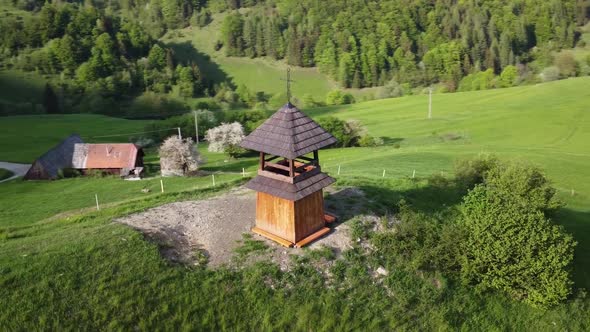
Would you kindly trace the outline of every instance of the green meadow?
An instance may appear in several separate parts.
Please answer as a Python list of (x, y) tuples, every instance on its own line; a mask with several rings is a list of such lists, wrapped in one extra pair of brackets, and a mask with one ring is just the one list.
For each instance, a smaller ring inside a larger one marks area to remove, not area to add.
[[(99, 115), (83, 114), (73, 115), (32, 115), (4, 117), (0, 118), (1, 136), (4, 140), (0, 144), (0, 160), (4, 161), (24, 163), (32, 163), (36, 158), (71, 134), (78, 133), (86, 142), (128, 142), (130, 138), (137, 137), (134, 133), (143, 132), (147, 121), (112, 118)], [(112, 136), (110, 137), (96, 137), (98, 136)]]
[(0, 180), (6, 179), (14, 175), (13, 174), (13, 173), (5, 169), (0, 168)]
[[(437, 289), (398, 273), (391, 276), (400, 287), (393, 295), (370, 277), (363, 256), (353, 250), (343, 255), (342, 261), (333, 272), (337, 284), (325, 286), (322, 275), (312, 267), (316, 256), (310, 253), (289, 273), (267, 263), (216, 270), (171, 264), (161, 258), (157, 246), (132, 229), (112, 222), (113, 218), (173, 201), (205, 198), (242, 183), (241, 168), (252, 174), (256, 167), (256, 158), (228, 159), (225, 155), (208, 153), (204, 145), (199, 148), (208, 161), (202, 169), (216, 174), (217, 186), (212, 186), (211, 175), (193, 178), (164, 179), (167, 192), (159, 193), (159, 177), (136, 182), (107, 178), (78, 178), (50, 182), (13, 180), (0, 186), (0, 327), (5, 330), (36, 328), (57, 330), (66, 329), (154, 330), (163, 326), (165, 330), (193, 329), (210, 330), (459, 330), (587, 330), (590, 326), (590, 302), (581, 290), (590, 286), (590, 183), (590, 78), (577, 78), (533, 86), (463, 93), (433, 95), (433, 119), (427, 119), (428, 97), (421, 95), (332, 107), (304, 110), (315, 118), (330, 116), (362, 122), (371, 135), (382, 137), (386, 145), (373, 148), (328, 149), (319, 153), (323, 169), (338, 179), (337, 186), (358, 186), (370, 194), (369, 210), (386, 213), (402, 198), (432, 213), (459, 202), (450, 192), (433, 190), (427, 177), (434, 175), (452, 176), (454, 161), (483, 153), (534, 164), (545, 170), (567, 206), (555, 217), (578, 242), (573, 270), (574, 292), (567, 303), (544, 311), (493, 293), (478, 293), (441, 277), (444, 285)], [(129, 137), (95, 138), (102, 135), (142, 132), (145, 122), (86, 115), (0, 117), (0, 161), (29, 162), (72, 132), (77, 132), (88, 141), (128, 141)], [(154, 151), (148, 151), (147, 163), (157, 163)], [(103, 208), (96, 212), (94, 194), (98, 194)]]
[[(174, 48), (176, 57), (183, 61), (195, 61), (205, 76), (218, 82), (229, 79), (236, 85), (244, 84), (252, 91), (256, 92), (261, 91), (271, 94), (284, 93), (286, 82), (280, 80), (286, 78), (287, 65), (282, 61), (277, 61), (265, 58), (258, 58), (254, 59), (234, 57), (226, 57), (223, 50), (215, 51), (214, 47), (215, 41), (220, 39), (221, 34), (220, 29), (225, 13), (214, 14), (212, 23), (200, 29), (190, 27), (185, 29), (172, 31), (162, 38), (163, 42)], [(291, 72), (291, 77), (294, 82), (292, 86), (293, 95), (300, 98), (307, 93), (317, 100), (324, 100), (328, 92), (338, 87), (336, 83), (331, 81), (324, 75), (318, 72), (317, 68), (292, 67)]]

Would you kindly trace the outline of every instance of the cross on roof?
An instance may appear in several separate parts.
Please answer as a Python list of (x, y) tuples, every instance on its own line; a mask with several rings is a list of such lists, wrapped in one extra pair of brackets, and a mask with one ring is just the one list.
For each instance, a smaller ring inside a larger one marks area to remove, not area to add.
[(280, 79), (287, 82), (287, 100), (290, 104), (291, 92), (291, 83), (296, 81), (291, 80), (291, 69), (289, 66), (287, 69), (287, 79)]

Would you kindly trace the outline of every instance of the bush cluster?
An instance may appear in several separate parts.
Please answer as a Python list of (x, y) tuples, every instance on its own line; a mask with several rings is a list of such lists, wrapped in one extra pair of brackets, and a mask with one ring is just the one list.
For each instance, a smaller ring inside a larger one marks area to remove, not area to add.
[(353, 120), (344, 121), (334, 117), (326, 117), (319, 120), (318, 122), (320, 126), (333, 135), (338, 141), (334, 146), (339, 147), (368, 146), (377, 146), (383, 144), (383, 139), (373, 137), (368, 134), (365, 127), (361, 125), (359, 121)]
[(487, 156), (457, 163), (455, 184), (462, 193), (468, 191), (458, 208), (452, 208), (433, 213), (417, 212), (402, 200), (396, 220), (389, 230), (375, 233), (370, 237), (380, 264), (390, 269), (404, 267), (434, 276), (438, 273), (459, 280), (465, 285), (474, 286), (477, 291), (495, 290), (502, 292), (517, 300), (523, 301), (537, 307), (546, 308), (564, 301), (571, 293), (572, 284), (570, 272), (573, 260), (575, 241), (562, 227), (553, 223), (550, 218), (562, 204), (555, 198), (555, 191), (541, 170), (529, 165), (512, 162), (503, 162), (492, 156)]

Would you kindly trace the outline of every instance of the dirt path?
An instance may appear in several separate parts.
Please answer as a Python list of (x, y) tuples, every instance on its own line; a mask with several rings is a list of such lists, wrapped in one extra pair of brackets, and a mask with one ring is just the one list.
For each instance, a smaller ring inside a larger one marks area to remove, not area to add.
[(30, 164), (24, 164), (5, 162), (0, 162), (0, 168), (6, 169), (15, 174), (11, 177), (0, 181), (0, 183), (12, 180), (13, 179), (24, 176), (31, 166)]
[[(196, 254), (200, 251), (204, 252), (208, 259), (209, 266), (214, 267), (230, 263), (234, 254), (234, 249), (240, 245), (239, 241), (243, 239), (243, 233), (250, 234), (250, 229), (255, 225), (255, 195), (253, 191), (240, 187), (220, 196), (204, 200), (173, 203), (150, 209), (143, 212), (115, 220), (128, 225), (144, 233), (147, 237), (160, 245), (162, 255), (169, 260), (183, 263), (194, 264), (199, 260)], [(350, 246), (350, 242), (347, 225), (341, 224), (334, 228), (329, 234), (310, 245), (310, 249), (318, 248), (323, 245), (331, 247), (337, 254)], [(254, 235), (252, 239), (264, 241), (270, 249), (264, 252), (264, 256), (268, 257), (277, 263), (283, 268), (287, 268), (290, 255), (303, 253), (302, 249), (286, 248), (262, 237)]]

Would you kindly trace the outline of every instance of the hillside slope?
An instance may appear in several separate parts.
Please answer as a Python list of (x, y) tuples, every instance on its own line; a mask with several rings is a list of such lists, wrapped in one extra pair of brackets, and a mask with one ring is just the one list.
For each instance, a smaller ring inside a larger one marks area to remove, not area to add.
[[(176, 57), (186, 62), (195, 61), (205, 76), (218, 82), (229, 79), (236, 85), (245, 84), (252, 91), (262, 91), (269, 94), (285, 93), (285, 83), (280, 79), (286, 77), (287, 64), (283, 61), (277, 61), (267, 58), (258, 58), (254, 59), (235, 57), (226, 57), (222, 51), (214, 51), (214, 43), (221, 38), (220, 26), (226, 13), (219, 13), (212, 16), (212, 22), (204, 28), (191, 27), (184, 29), (171, 31), (162, 39), (167, 45), (173, 47)], [(309, 94), (317, 100), (324, 100), (327, 93), (338, 86), (315, 68), (292, 67), (292, 78), (295, 82), (292, 86), (293, 94), (301, 99), (305, 94)]]
[(515, 88), (451, 94), (438, 94), (433, 96), (433, 118), (428, 120), (428, 96), (416, 96), (367, 102), (353, 105), (316, 109), (307, 112), (314, 116), (319, 117), (332, 115), (343, 119), (353, 119), (361, 121), (372, 135), (383, 137), (386, 141), (399, 144), (399, 150), (392, 144), (377, 148), (359, 148), (343, 150), (331, 150), (323, 153), (329, 165), (339, 164), (351, 174), (380, 176), (384, 168), (391, 175), (411, 175), (414, 169), (420, 174), (436, 171), (450, 171), (453, 160), (468, 155), (483, 153), (494, 153), (535, 163), (546, 169), (550, 176), (565, 193), (573, 190), (579, 194), (576, 198), (579, 203), (590, 196), (590, 173), (584, 165), (590, 165), (590, 110), (587, 103), (590, 98), (590, 78), (578, 78), (543, 84)]

